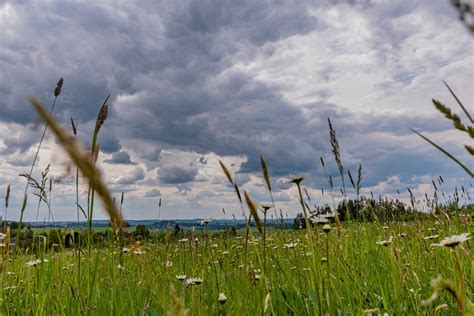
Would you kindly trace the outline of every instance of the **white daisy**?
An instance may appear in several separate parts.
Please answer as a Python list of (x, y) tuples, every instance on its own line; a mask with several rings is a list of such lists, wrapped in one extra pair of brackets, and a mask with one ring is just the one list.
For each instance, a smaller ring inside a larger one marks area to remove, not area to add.
[(184, 284), (188, 287), (188, 286), (195, 285), (194, 280), (193, 278), (188, 278), (184, 280)]
[(461, 243), (470, 239), (469, 235), (471, 234), (469, 233), (464, 233), (460, 235), (454, 235), (450, 237), (448, 237), (444, 239), (438, 244), (431, 244), (431, 246), (451, 247), (455, 247)]
[(331, 228), (332, 227), (328, 224), (326, 224), (323, 226), (323, 230), (326, 234), (330, 232)]
[(227, 300), (227, 298), (225, 294), (224, 293), (220, 293), (218, 299), (219, 303), (224, 304)]
[(324, 224), (329, 223), (329, 220), (326, 218), (321, 216), (317, 216), (313, 218), (310, 218), (310, 221), (314, 224)]
[(295, 242), (290, 242), (292, 243), (284, 244), (283, 248), (287, 249), (291, 249), (295, 248), (298, 244), (297, 242), (293, 243)]
[(388, 240), (384, 240), (378, 241), (375, 243), (379, 245), (387, 246), (392, 242), (393, 236), (391, 236)]
[(211, 218), (201, 220), (200, 223), (202, 225), (206, 225), (213, 221), (215, 219), (211, 217)]
[(39, 259), (35, 259), (37, 260), (33, 260), (26, 263), (27, 266), (30, 267), (34, 267), (38, 266), (41, 262), (41, 260)]
[(187, 286), (194, 285), (198, 285), (202, 283), (204, 281), (200, 278), (188, 278), (184, 280), (185, 285)]

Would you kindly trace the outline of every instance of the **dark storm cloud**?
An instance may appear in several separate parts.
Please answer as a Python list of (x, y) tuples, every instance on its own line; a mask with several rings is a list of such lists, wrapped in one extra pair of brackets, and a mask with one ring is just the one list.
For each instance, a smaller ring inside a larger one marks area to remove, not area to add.
[(193, 181), (196, 177), (198, 173), (198, 169), (192, 166), (187, 167), (179, 166), (163, 166), (158, 171), (158, 177), (159, 181), (163, 184), (178, 184), (185, 183)]
[(125, 151), (119, 151), (113, 153), (111, 159), (105, 160), (106, 163), (117, 164), (131, 164), (133, 165), (137, 163), (131, 161), (130, 155)]
[(129, 104), (125, 103), (120, 107), (129, 107), (132, 103), (143, 110), (142, 115), (131, 118), (123, 117), (129, 127), (128, 135), (141, 139), (155, 140), (163, 144), (186, 150), (194, 150), (201, 153), (214, 152), (220, 155), (247, 155), (248, 159), (243, 171), (255, 171), (258, 166), (258, 153), (261, 152), (269, 156), (275, 157), (274, 165), (282, 174), (291, 169), (299, 170), (308, 168), (308, 164), (313, 164), (307, 156), (315, 153), (315, 148), (306, 139), (313, 139), (314, 144), (318, 144), (317, 133), (307, 137), (311, 130), (311, 126), (299, 110), (282, 101), (281, 97), (271, 87), (240, 74), (224, 78), (216, 91), (207, 89), (205, 82), (201, 83), (196, 82), (185, 94), (178, 94), (169, 98), (159, 93), (135, 99)]
[[(205, 155), (212, 152), (224, 156), (246, 156), (247, 160), (239, 171), (245, 184), (250, 180), (247, 173), (260, 172), (259, 154), (265, 155), (272, 177), (303, 173), (314, 173), (313, 183), (323, 174), (319, 164), (319, 156), (330, 157), (327, 117), (331, 117), (340, 141), (347, 168), (355, 169), (360, 161), (374, 171), (366, 173), (366, 183), (376, 183), (401, 170), (405, 178), (411, 173), (423, 174), (440, 168), (441, 160), (427, 160), (423, 152), (412, 146), (409, 154), (402, 148), (391, 145), (381, 136), (369, 143), (360, 140), (371, 133), (401, 136), (410, 134), (410, 126), (426, 132), (442, 131), (450, 126), (442, 117), (422, 114), (366, 114), (360, 116), (341, 107), (350, 108), (350, 104), (341, 105), (321, 102), (309, 103), (302, 107), (296, 107), (282, 95), (281, 88), (240, 69), (235, 65), (250, 63), (257, 54), (272, 56), (275, 48), (268, 45), (293, 36), (299, 36), (328, 27), (309, 10), (332, 2), (323, 0), (315, 6), (303, 2), (289, 3), (282, 1), (261, 2), (253, 1), (162, 2), (147, 1), (136, 4), (126, 2), (112, 6), (87, 3), (60, 2), (56, 3), (9, 2), (15, 9), (15, 13), (8, 22), (9, 27), (0, 41), (0, 122), (32, 123), (36, 117), (27, 101), (27, 95), (38, 95), (47, 105), (52, 103), (54, 86), (60, 75), (65, 78), (63, 92), (54, 111), (62, 122), (67, 122), (72, 116), (80, 127), (81, 138), (88, 144), (98, 110), (106, 95), (111, 92), (110, 115), (99, 135), (100, 151), (112, 154), (111, 163), (131, 163), (128, 151), (151, 170), (158, 167), (162, 150), (177, 149)], [(393, 60), (393, 52), (412, 29), (397, 30), (391, 19), (408, 13), (418, 5), (407, 1), (386, 6), (376, 6), (372, 1), (338, 1), (339, 5), (351, 4), (362, 8), (371, 22), (374, 34), (366, 49), (374, 49), (381, 60)], [(158, 172), (158, 180), (164, 184), (188, 183), (197, 179), (197, 167), (161, 166)], [(3, 152), (24, 152), (38, 140), (32, 135), (19, 134), (3, 141)], [(118, 179), (116, 184), (130, 184), (145, 179), (143, 169), (134, 169), (133, 173)], [(405, 85), (411, 85), (415, 75), (401, 66), (393, 76)], [(330, 82), (337, 67), (328, 63), (318, 74), (318, 79)], [(328, 88), (316, 88), (318, 97), (327, 98), (334, 93)], [(346, 43), (336, 43), (341, 51), (353, 49)], [(444, 7), (434, 3), (432, 11), (440, 12)], [(454, 168), (446, 167), (445, 171), (450, 172)]]

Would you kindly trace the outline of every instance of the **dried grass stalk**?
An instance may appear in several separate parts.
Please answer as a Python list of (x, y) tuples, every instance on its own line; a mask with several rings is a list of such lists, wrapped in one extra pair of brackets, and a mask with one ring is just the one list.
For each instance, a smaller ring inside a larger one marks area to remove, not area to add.
[(5, 202), (5, 208), (8, 208), (9, 204), (10, 190), (10, 184), (9, 184), (6, 191)]
[(266, 162), (263, 156), (264, 155), (260, 155), (260, 159), (262, 168), (263, 175), (269, 191), (272, 191), (271, 186), (268, 169), (267, 166)]
[(220, 164), (226, 176), (231, 184), (234, 184), (232, 177), (230, 172), (224, 163), (220, 160), (219, 159), (219, 164)]
[(254, 218), (257, 228), (262, 235), (263, 233), (263, 226), (259, 217), (257, 210), (257, 206), (253, 200), (250, 197), (246, 191), (244, 191), (244, 195), (245, 199), (250, 211), (251, 215)]

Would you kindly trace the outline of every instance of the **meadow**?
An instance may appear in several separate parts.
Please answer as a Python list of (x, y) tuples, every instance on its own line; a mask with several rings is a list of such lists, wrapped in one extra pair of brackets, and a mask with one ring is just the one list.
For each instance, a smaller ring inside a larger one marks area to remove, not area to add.
[[(120, 250), (112, 240), (108, 246), (95, 249), (88, 255), (73, 249), (44, 250), (37, 253), (9, 256), (4, 251), (3, 258), (6, 262), (2, 270), (1, 309), (4, 315), (27, 314), (61, 314), (184, 315), (186, 311), (191, 315), (286, 315), (290, 314), (327, 315), (384, 315), (459, 315), (460, 307), (469, 308), (472, 295), (472, 262), (469, 245), (464, 243), (454, 248), (430, 246), (446, 237), (469, 229), (467, 214), (463, 214), (419, 222), (371, 223), (344, 223), (338, 230), (334, 223), (325, 231), (316, 225), (309, 233), (305, 230), (287, 231), (271, 231), (264, 240), (255, 230), (247, 243), (248, 251), (245, 255), (245, 236), (221, 234), (214, 236), (201, 232), (179, 238), (170, 233), (162, 240), (135, 241)], [(437, 289), (440, 295), (431, 305), (425, 302)], [(430, 283), (439, 276), (447, 282), (446, 289), (440, 280), (434, 288)]]
[[(72, 120), (73, 133), (69, 132), (56, 121), (37, 99), (30, 100), (46, 124), (37, 155), (47, 127), (53, 132), (76, 168), (76, 193), (80, 174), (88, 181), (88, 203), (82, 208), (77, 202), (77, 217), (82, 213), (88, 220), (88, 228), (79, 232), (70, 226), (51, 243), (51, 234), (40, 238), (38, 228), (32, 234), (33, 244), (21, 245), (24, 231), (22, 220), (26, 206), (28, 185), (38, 191), (39, 203), (48, 205), (47, 171), (39, 181), (32, 178), (33, 162), (30, 173), (24, 175), (27, 181), (19, 225), (14, 229), (5, 224), (1, 235), (0, 280), (0, 313), (7, 315), (248, 315), (474, 315), (472, 257), (469, 233), (472, 229), (472, 204), (460, 202), (460, 196), (470, 202), (469, 192), (463, 188), (443, 199), (437, 197), (437, 184), (433, 180), (434, 197), (425, 199), (428, 210), (417, 212), (418, 199), (413, 196), (411, 207), (381, 198), (377, 201), (361, 195), (361, 166), (356, 178), (345, 174), (334, 129), (329, 119), (330, 141), (341, 178), (351, 184), (356, 196), (355, 200), (343, 199), (338, 206), (323, 210), (311, 207), (311, 199), (304, 189), (304, 177), (295, 177), (290, 182), (299, 196), (301, 213), (293, 229), (278, 229), (278, 225), (267, 225), (267, 215), (277, 211), (273, 197), (269, 168), (261, 155), (262, 178), (269, 192), (271, 204), (261, 204), (251, 199), (251, 192), (242, 192), (224, 163), (220, 161), (224, 178), (232, 185), (239, 205), (246, 220), (246, 226), (244, 230), (215, 232), (208, 229), (209, 221), (203, 221), (199, 230), (173, 231), (154, 231), (139, 236), (127, 234), (124, 228), (120, 208), (113, 199), (95, 165), (99, 151), (97, 144), (100, 129), (107, 117), (107, 98), (100, 108), (93, 136), (91, 153), (87, 153), (75, 139), (76, 130)], [(95, 240), (92, 223), (95, 197), (100, 198), (110, 218), (111, 226), (100, 243)], [(78, 233), (71, 245), (66, 245), (65, 235)], [(60, 79), (55, 92), (55, 103), (63, 84)], [(329, 174), (328, 187), (339, 190)], [(346, 195), (346, 186), (342, 181), (341, 193)], [(390, 206), (397, 205), (396, 215)]]

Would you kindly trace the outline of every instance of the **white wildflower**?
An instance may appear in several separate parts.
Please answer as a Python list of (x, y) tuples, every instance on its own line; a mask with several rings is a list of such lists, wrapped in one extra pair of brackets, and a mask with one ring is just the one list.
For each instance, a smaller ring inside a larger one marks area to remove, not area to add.
[(218, 297), (218, 299), (219, 303), (224, 304), (227, 300), (227, 298), (225, 294), (224, 293), (220, 293)]
[(461, 243), (470, 239), (469, 235), (471, 234), (469, 233), (464, 233), (460, 235), (455, 235), (448, 237), (444, 239), (438, 244), (432, 244), (431, 246), (451, 247), (455, 247)]
[(378, 241), (375, 243), (379, 245), (387, 246), (392, 242), (393, 236), (391, 236), (388, 240), (384, 240)]
[(41, 262), (41, 260), (37, 259), (35, 260), (33, 260), (26, 263), (27, 266), (30, 267), (34, 267), (38, 266)]
[(283, 248), (287, 249), (291, 249), (295, 248), (298, 244), (296, 241), (296, 243), (292, 242), (290, 243), (284, 244)]

